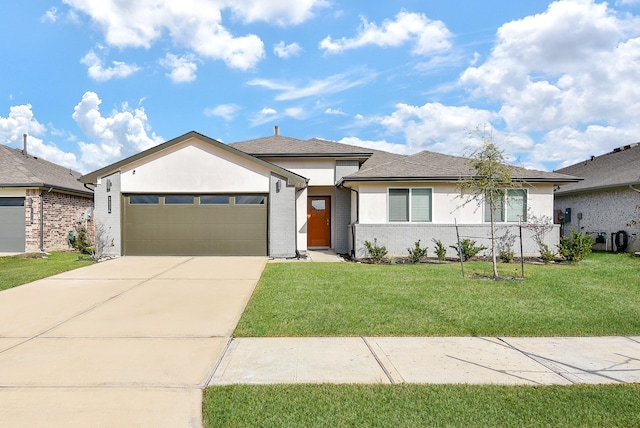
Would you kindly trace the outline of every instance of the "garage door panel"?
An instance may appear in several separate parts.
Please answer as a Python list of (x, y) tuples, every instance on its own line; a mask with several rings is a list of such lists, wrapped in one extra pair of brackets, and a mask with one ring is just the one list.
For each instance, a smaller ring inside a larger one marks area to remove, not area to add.
[(266, 205), (192, 205), (166, 205), (162, 203), (151, 205), (138, 205), (129, 203), (129, 198), (125, 196), (123, 219), (124, 253), (128, 255), (267, 255), (267, 209)]
[(0, 198), (0, 252), (21, 252), (25, 251), (25, 215), (24, 198), (15, 198)]

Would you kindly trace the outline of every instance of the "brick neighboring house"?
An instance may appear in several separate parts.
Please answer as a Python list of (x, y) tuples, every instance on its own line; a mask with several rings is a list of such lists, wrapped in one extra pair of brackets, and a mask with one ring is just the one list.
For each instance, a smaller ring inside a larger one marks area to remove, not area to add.
[(68, 248), (67, 234), (80, 224), (92, 230), (93, 200), (93, 192), (77, 180), (83, 174), (27, 154), (22, 150), (12, 148), (0, 144), (0, 252), (34, 252), (64, 249)]
[(574, 230), (591, 234), (596, 242), (594, 249), (600, 250), (617, 251), (616, 241), (623, 243), (623, 233), (626, 234), (627, 252), (640, 252), (640, 240), (637, 236), (640, 232), (640, 142), (615, 149), (611, 152), (600, 156), (593, 156), (588, 160), (560, 169), (555, 172), (585, 178), (579, 182), (562, 184), (556, 189), (554, 204), (557, 218), (562, 213), (564, 219), (562, 230), (564, 235), (569, 235)]

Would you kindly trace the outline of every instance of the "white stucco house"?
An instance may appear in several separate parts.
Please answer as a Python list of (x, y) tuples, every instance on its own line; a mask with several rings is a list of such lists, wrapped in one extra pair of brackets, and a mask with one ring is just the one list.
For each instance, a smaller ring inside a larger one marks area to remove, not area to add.
[(636, 252), (640, 251), (640, 240), (637, 236), (640, 232), (640, 142), (616, 148), (610, 152), (558, 170), (557, 172), (582, 177), (583, 181), (562, 184), (556, 189), (555, 196), (556, 217), (562, 221), (563, 234), (569, 235), (572, 230), (591, 234), (595, 242), (594, 249), (601, 250)]
[[(365, 257), (364, 242), (376, 240), (393, 254), (402, 255), (419, 238), (426, 247), (434, 237), (447, 245), (455, 243), (455, 221), (462, 236), (485, 239), (489, 232), (486, 209), (473, 204), (462, 206), (456, 183), (470, 173), (464, 158), (429, 152), (406, 156), (318, 139), (300, 140), (279, 135), (276, 128), (275, 135), (227, 145), (195, 132), (191, 132), (82, 177), (81, 182), (95, 185), (96, 221), (105, 225), (114, 241), (113, 253), (128, 255), (264, 255), (272, 257), (294, 257), (312, 248), (330, 248), (339, 253)], [(530, 214), (553, 216), (553, 186), (578, 180), (570, 175), (514, 168), (512, 175), (528, 183), (520, 189), (513, 189), (496, 215), (502, 229), (514, 228)], [(534, 254), (538, 249), (527, 235), (525, 239), (525, 253)], [(558, 229), (548, 237), (550, 246), (558, 242)]]

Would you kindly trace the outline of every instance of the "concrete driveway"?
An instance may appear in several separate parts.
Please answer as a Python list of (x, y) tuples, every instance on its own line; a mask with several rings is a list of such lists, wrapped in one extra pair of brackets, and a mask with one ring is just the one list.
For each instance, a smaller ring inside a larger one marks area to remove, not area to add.
[(266, 258), (237, 257), (125, 257), (82, 268), (8, 290), (0, 292), (0, 412), (3, 426), (65, 426), (197, 427), (201, 425), (202, 388), (209, 382), (266, 263)]

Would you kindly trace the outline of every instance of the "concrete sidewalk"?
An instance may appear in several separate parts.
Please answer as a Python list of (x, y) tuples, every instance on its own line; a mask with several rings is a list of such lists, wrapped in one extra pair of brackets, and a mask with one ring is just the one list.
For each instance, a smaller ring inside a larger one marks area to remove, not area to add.
[(326, 337), (322, 338), (239, 338), (233, 339), (212, 377), (210, 385), (296, 383), (414, 383), (453, 384), (457, 383), (482, 384), (566, 385), (580, 383), (598, 384), (603, 383), (640, 383), (640, 337), (576, 337), (533, 338), (477, 337)]

